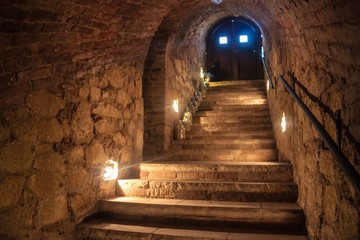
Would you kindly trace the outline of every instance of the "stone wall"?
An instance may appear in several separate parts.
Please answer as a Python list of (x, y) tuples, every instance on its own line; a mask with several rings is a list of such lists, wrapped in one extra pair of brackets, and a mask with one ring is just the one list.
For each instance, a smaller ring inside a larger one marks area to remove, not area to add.
[[(358, 239), (360, 235), (360, 198), (342, 172), (330, 151), (326, 149), (319, 135), (303, 112), (284, 89), (283, 85), (275, 79), (281, 74), (285, 76), (290, 85), (295, 86), (296, 92), (303, 100), (334, 139), (336, 141), (335, 111), (341, 108), (342, 130), (342, 150), (352, 163), (355, 168), (360, 172), (359, 131), (360, 88), (359, 75), (360, 59), (357, 53), (360, 41), (360, 31), (359, 4), (355, 1), (338, 1), (332, 4), (326, 4), (318, 2), (292, 5), (286, 4), (282, 5), (280, 14), (292, 15), (292, 19), (286, 18), (283, 23), (287, 28), (288, 33), (284, 38), (284, 42), (265, 50), (272, 72), (272, 76), (276, 83), (276, 89), (269, 91), (270, 104), (276, 135), (278, 148), (282, 159), (291, 160), (294, 166), (295, 179), (299, 187), (299, 204), (305, 211), (310, 239)], [(287, 131), (283, 134), (280, 129), (281, 118), (284, 111), (287, 116)], [(298, 79), (299, 84), (293, 84), (292, 74)]]
[[(142, 76), (145, 56), (152, 37), (162, 18), (170, 8), (162, 4), (144, 6), (138, 1), (63, 1), (4, 1), (0, 3), (0, 170), (0, 239), (73, 239), (74, 225), (95, 211), (98, 200), (106, 196), (115, 194), (115, 181), (104, 182), (102, 175), (105, 161), (111, 158), (119, 163), (120, 168), (132, 163), (141, 161), (143, 144), (143, 125)], [(148, 14), (149, 8), (154, 15)]]

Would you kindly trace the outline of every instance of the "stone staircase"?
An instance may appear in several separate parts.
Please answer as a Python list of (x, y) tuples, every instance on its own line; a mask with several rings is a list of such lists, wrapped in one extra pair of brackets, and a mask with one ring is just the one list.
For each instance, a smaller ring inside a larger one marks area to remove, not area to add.
[(98, 239), (110, 240), (117, 239), (212, 239), (242, 240), (269, 239), (306, 239), (305, 221), (302, 209), (296, 204), (297, 196), (297, 187), (293, 181), (291, 163), (277, 161), (277, 153), (263, 80), (212, 83), (194, 119), (191, 131), (187, 133), (186, 139), (174, 143), (174, 151), (178, 154), (168, 161), (143, 163), (139, 166), (134, 179), (119, 179), (117, 187), (118, 197), (103, 200), (99, 203), (100, 213), (78, 226), (79, 239), (93, 240)]

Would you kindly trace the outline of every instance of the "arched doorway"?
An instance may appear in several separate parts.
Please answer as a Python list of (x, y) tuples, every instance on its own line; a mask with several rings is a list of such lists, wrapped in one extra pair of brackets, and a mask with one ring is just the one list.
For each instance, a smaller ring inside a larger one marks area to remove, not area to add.
[(212, 73), (214, 81), (231, 80), (238, 80), (259, 79), (263, 79), (263, 68), (261, 63), (262, 43), (262, 38), (260, 29), (251, 21), (242, 17), (230, 17), (222, 20), (215, 24), (209, 31), (207, 39), (207, 70)]

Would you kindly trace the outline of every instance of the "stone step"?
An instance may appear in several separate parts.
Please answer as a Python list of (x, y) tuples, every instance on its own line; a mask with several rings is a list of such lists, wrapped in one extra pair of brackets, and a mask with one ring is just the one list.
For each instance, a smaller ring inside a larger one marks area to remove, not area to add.
[(220, 125), (219, 124), (235, 123), (239, 123), (242, 125), (247, 124), (254, 125), (252, 124), (266, 123), (270, 123), (271, 125), (271, 120), (270, 116), (251, 116), (247, 115), (249, 116), (221, 116), (223, 117), (216, 116), (206, 117), (194, 116), (193, 120), (193, 124), (201, 123), (202, 124), (210, 124), (208, 123)]
[(229, 87), (211, 87), (207, 89), (207, 93), (222, 92), (237, 92), (256, 91), (260, 91), (265, 92), (265, 84), (254, 84), (250, 85), (240, 85), (236, 86), (236, 85)]
[(186, 161), (229, 161), (252, 162), (266, 162), (277, 161), (278, 157), (277, 150), (275, 149), (257, 149), (231, 150), (223, 149), (219, 150), (205, 149), (186, 149), (182, 150), (179, 150), (179, 160)]
[(267, 104), (267, 98), (265, 97), (255, 97), (257, 98), (251, 97), (244, 98), (246, 97), (242, 98), (234, 99), (226, 99), (222, 98), (216, 99), (211, 100), (205, 99), (200, 103), (203, 105), (211, 105), (215, 106), (226, 105), (230, 106), (231, 105), (258, 105)]
[(199, 106), (198, 111), (213, 111), (217, 113), (220, 112), (225, 113), (223, 112), (230, 113), (236, 113), (240, 111), (249, 110), (257, 111), (260, 110), (269, 110), (269, 108), (268, 104), (264, 104), (242, 105), (217, 105), (205, 104), (203, 103)]
[(238, 109), (235, 111), (197, 111), (194, 116), (194, 118), (197, 117), (207, 117), (214, 118), (219, 119), (217, 118), (232, 117), (244, 117), (251, 116), (252, 118), (257, 117), (266, 116), (270, 116), (270, 113), (268, 109), (259, 109), (253, 108), (255, 109)]
[(133, 223), (126, 222), (124, 223), (99, 218), (101, 219), (92, 220), (77, 226), (77, 235), (78, 239), (95, 240), (114, 240), (141, 239), (164, 240), (197, 240), (195, 239), (204, 240), (262, 240), (306, 240), (307, 238), (303, 235), (270, 234), (260, 233), (242, 233), (230, 232), (225, 230), (221, 231), (217, 231), (213, 229), (205, 229), (192, 227), (186, 228), (180, 228), (175, 226), (159, 225), (154, 224), (149, 226), (149, 224)]
[(244, 120), (237, 122), (236, 121), (230, 122), (232, 121), (224, 122), (206, 122), (198, 123), (197, 121), (193, 121), (193, 123), (191, 126), (191, 130), (198, 131), (205, 131), (209, 132), (218, 131), (233, 131), (240, 132), (249, 130), (260, 129), (265, 129), (269, 130), (272, 129), (272, 124), (269, 118), (264, 120), (260, 119), (257, 121), (252, 122), (250, 121)]
[(206, 127), (208, 126), (200, 127), (196, 127), (196, 125), (193, 125), (191, 129), (187, 134), (190, 135), (195, 135), (204, 134), (202, 135), (220, 134), (224, 135), (228, 134), (232, 134), (251, 133), (257, 131), (264, 131), (268, 130), (272, 131), (272, 124), (270, 123), (259, 123), (259, 124), (235, 126), (212, 126)]
[(259, 94), (266, 95), (265, 87), (261, 86), (246, 86), (238, 88), (219, 89), (221, 88), (215, 89), (211, 89), (211, 88), (206, 91), (205, 96), (226, 96), (226, 94), (236, 96), (244, 95), (249, 94)]
[(212, 99), (210, 100), (222, 98), (223, 99), (236, 99), (251, 98), (266, 97), (267, 96), (265, 91), (264, 90), (252, 89), (241, 90), (241, 91), (234, 89), (236, 90), (226, 91), (210, 91), (206, 92), (205, 97), (202, 99), (207, 100)]
[(219, 141), (208, 143), (204, 144), (205, 143), (197, 143), (195, 140), (194, 143), (188, 142), (190, 143), (180, 143), (174, 142), (172, 150), (173, 149), (179, 150), (184, 149), (195, 149), (202, 150), (206, 149), (211, 150), (235, 150), (240, 149), (245, 150), (266, 149), (275, 149), (276, 145), (275, 140), (271, 139), (268, 140), (270, 141), (258, 141), (252, 140), (247, 142), (243, 141), (242, 143), (219, 143)]
[[(231, 138), (219, 139), (215, 142), (214, 143), (214, 139), (202, 138), (204, 139), (190, 139), (178, 140), (174, 141), (174, 145), (176, 146), (181, 145), (188, 145), (192, 144), (199, 145), (215, 145), (213, 146), (220, 145), (234, 145), (238, 144), (240, 145), (244, 144), (248, 145), (266, 144), (264, 145), (271, 144), (275, 144), (275, 139), (273, 139), (271, 135), (267, 138), (259, 138), (248, 136), (250, 137), (237, 137)], [(265, 136), (260, 136), (263, 137)]]
[(219, 141), (223, 140), (246, 139), (265, 139), (272, 138), (274, 137), (272, 128), (267, 130), (253, 130), (238, 132), (199, 132), (191, 131), (186, 133), (186, 139), (193, 140), (201, 140), (205, 139), (212, 140), (219, 140)]
[(203, 181), (207, 180), (216, 181), (236, 181), (249, 182), (251, 181), (264, 182), (293, 181), (292, 172), (292, 166), (290, 163), (278, 162), (247, 162), (243, 163), (235, 162), (229, 162), (205, 161), (200, 163), (195, 161), (179, 162), (181, 161), (161, 161), (163, 162), (143, 163), (140, 166), (140, 179), (151, 179), (188, 180), (192, 181), (196, 180)]
[(195, 144), (204, 144), (217, 145), (246, 144), (266, 144), (264, 145), (271, 144), (275, 144), (275, 139), (270, 135), (267, 137), (263, 135), (259, 135), (259, 137), (255, 136), (251, 136), (251, 134), (248, 138), (246, 135), (239, 135), (232, 137), (233, 136), (229, 136), (217, 137), (216, 139), (209, 136), (209, 138), (190, 139), (176, 140), (174, 141), (174, 145), (179, 145), (186, 144), (184, 145)]
[(245, 93), (243, 94), (252, 93), (257, 93), (266, 94), (265, 86), (263, 85), (245, 85), (241, 86), (234, 86), (227, 88), (211, 87), (207, 89), (206, 94), (207, 95), (227, 93), (234, 94), (241, 93), (239, 94)]
[(227, 181), (223, 182), (217, 181), (188, 181), (152, 179), (147, 180), (139, 179), (121, 179), (117, 181), (117, 192), (119, 196), (134, 197), (162, 198), (171, 199), (203, 200), (220, 201), (245, 202), (295, 202), (297, 199), (297, 186), (292, 182), (235, 182)]
[(213, 201), (193, 200), (171, 199), (141, 198), (142, 197), (118, 197), (100, 201), (99, 207), (102, 215), (110, 219), (115, 219), (121, 221), (131, 221), (167, 224), (185, 226), (190, 225), (200, 227), (226, 228), (235, 231), (240, 228), (254, 229), (268, 231), (280, 231), (284, 232), (283, 228), (286, 224), (287, 228), (286, 231), (297, 232), (301, 232), (303, 228), (304, 218), (301, 208), (295, 203), (269, 203), (247, 202), (229, 202)]
[(259, 79), (255, 80), (238, 80), (230, 81), (214, 82), (210, 82), (209, 85), (209, 89), (218, 88), (222, 89), (233, 88), (244, 86), (265, 86), (265, 82), (264, 79)]

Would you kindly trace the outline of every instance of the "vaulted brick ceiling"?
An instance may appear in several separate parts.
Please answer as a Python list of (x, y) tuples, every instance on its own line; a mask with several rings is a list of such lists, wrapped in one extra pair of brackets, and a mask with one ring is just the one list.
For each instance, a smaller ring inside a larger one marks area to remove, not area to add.
[[(131, 58), (143, 61), (146, 55), (147, 49), (155, 32), (163, 21), (162, 27), (171, 29), (178, 34), (180, 40), (184, 40), (186, 36), (195, 36), (194, 40), (201, 40), (209, 27), (222, 17), (236, 15), (245, 16), (255, 21), (261, 28), (265, 37), (271, 42), (278, 40), (292, 41), (299, 45), (304, 44), (305, 38), (312, 39), (320, 37), (325, 39), (339, 40), (355, 44), (357, 40), (356, 35), (358, 31), (356, 27), (351, 25), (352, 22), (357, 22), (360, 16), (359, 9), (355, 9), (351, 0), (346, 4), (342, 3), (337, 6), (337, 1), (330, 5), (328, 1), (291, 1), (287, 0), (277, 1), (253, 0), (224, 0), (222, 4), (217, 5), (208, 0), (170, 0), (164, 1), (132, 0), (112, 0), (100, 1), (96, 0), (54, 1), (2, 1), (0, 12), (3, 19), (2, 29), (8, 32), (17, 33), (12, 37), (2, 36), (0, 42), (3, 47), (24, 47), (37, 42), (43, 43), (36, 48), (29, 48), (29, 55), (35, 57), (27, 62), (16, 60), (5, 63), (5, 71), (23, 70), (32, 66), (41, 61), (36, 58), (37, 53), (51, 54), (62, 52), (61, 56), (43, 59), (45, 64), (52, 63), (65, 62), (71, 59), (75, 61), (101, 56), (108, 55), (107, 61), (116, 60), (128, 60), (130, 56), (126, 53), (132, 52)], [(343, 26), (333, 27), (332, 32), (326, 31), (320, 36), (321, 28), (316, 26), (334, 22), (346, 22), (353, 31), (349, 31), (347, 36), (340, 34)], [(80, 53), (89, 49), (109, 47), (115, 43), (117, 49), (84, 54)], [(11, 53), (6, 50), (3, 54), (4, 61), (15, 54), (12, 48)], [(17, 56), (23, 55), (25, 51), (18, 50)]]

